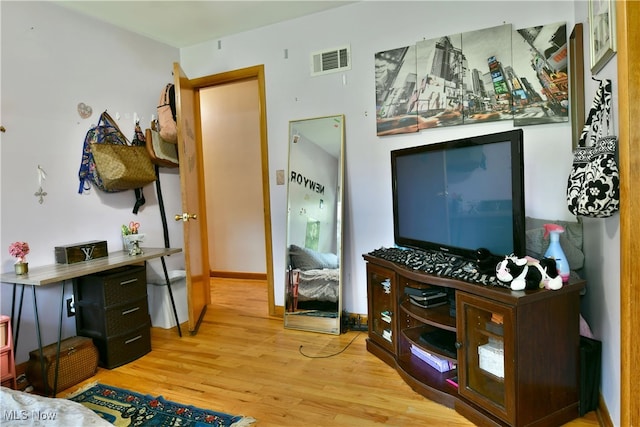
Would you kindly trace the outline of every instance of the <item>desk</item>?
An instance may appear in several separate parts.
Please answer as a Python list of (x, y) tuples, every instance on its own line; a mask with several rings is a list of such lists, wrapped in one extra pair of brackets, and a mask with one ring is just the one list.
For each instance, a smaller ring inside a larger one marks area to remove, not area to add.
[[(64, 296), (65, 281), (79, 277), (130, 265), (141, 263), (151, 259), (161, 258), (164, 274), (172, 304), (179, 335), (182, 335), (165, 262), (164, 257), (173, 254), (181, 252), (181, 248), (142, 248), (143, 253), (138, 255), (130, 256), (127, 251), (111, 252), (107, 257), (71, 264), (58, 264), (41, 266), (29, 269), (28, 275), (17, 275), (13, 272), (9, 272), (0, 274), (0, 282), (13, 284), (12, 305), (11, 319), (15, 319), (16, 297), (17, 285), (22, 285), (16, 325), (14, 329), (14, 350), (17, 346), (24, 293), (24, 286), (31, 286), (33, 294), (33, 301), (36, 330), (42, 370), (42, 379), (46, 378), (42, 352), (42, 345), (36, 295), (36, 288), (57, 283), (62, 283), (58, 337), (58, 353), (59, 355), (62, 327), (63, 314), (66, 308)], [(57, 385), (57, 368), (54, 383), (53, 397), (55, 397)]]

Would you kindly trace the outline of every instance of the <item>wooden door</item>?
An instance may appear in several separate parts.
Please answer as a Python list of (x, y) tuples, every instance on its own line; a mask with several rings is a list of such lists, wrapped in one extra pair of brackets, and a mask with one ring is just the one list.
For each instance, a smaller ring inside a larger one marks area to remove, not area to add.
[(637, 146), (640, 139), (640, 127), (637, 123), (640, 112), (640, 105), (637, 100), (640, 94), (640, 32), (637, 25), (640, 20), (640, 1), (616, 1), (616, 5), (618, 54), (617, 54), (619, 126), (620, 186), (620, 244), (621, 266), (620, 280), (621, 328), (621, 364), (620, 381), (621, 409), (620, 424), (624, 426), (640, 426), (640, 352), (640, 338), (638, 334), (640, 327), (640, 269), (638, 261), (640, 254), (640, 229), (637, 225), (640, 209), (638, 190), (640, 183), (640, 151)]
[(183, 227), (188, 311), (189, 317), (188, 328), (191, 333), (196, 333), (208, 305), (211, 301), (210, 294), (208, 252), (208, 247), (206, 231), (206, 211), (204, 207), (203, 162), (202, 147), (198, 140), (200, 136), (200, 125), (198, 93), (177, 62), (173, 66), (176, 101), (180, 179), (181, 185), (182, 213), (176, 215), (176, 220), (182, 221)]

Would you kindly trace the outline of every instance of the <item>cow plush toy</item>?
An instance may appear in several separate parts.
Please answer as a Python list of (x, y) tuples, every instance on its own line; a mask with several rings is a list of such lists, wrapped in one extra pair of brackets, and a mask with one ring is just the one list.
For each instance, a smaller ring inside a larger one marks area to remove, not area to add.
[(539, 261), (529, 257), (523, 258), (518, 258), (514, 256), (508, 256), (496, 266), (496, 276), (498, 280), (509, 285), (512, 290), (538, 289), (543, 287), (552, 290), (556, 290), (562, 287), (562, 280), (557, 271), (556, 262), (553, 258), (544, 258)]

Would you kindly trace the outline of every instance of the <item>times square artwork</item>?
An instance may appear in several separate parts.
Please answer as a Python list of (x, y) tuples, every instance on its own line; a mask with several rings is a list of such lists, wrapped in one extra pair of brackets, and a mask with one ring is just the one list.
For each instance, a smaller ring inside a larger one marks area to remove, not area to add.
[(419, 131), (423, 129), (512, 119), (517, 126), (568, 121), (568, 98), (566, 64), (566, 23), (558, 23), (513, 31), (510, 24), (417, 42), (414, 46), (375, 53), (377, 130), (379, 136)]

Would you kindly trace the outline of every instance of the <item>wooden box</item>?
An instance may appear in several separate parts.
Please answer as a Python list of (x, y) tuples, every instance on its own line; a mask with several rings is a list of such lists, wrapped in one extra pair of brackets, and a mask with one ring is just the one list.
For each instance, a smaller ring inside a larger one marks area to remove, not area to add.
[[(96, 374), (99, 358), (98, 351), (91, 338), (76, 336), (62, 340), (60, 347), (57, 391), (64, 390)], [(40, 354), (38, 349), (29, 352), (30, 358), (27, 365), (26, 376), (35, 389), (41, 392), (45, 392), (45, 384), (42, 373), (40, 361)], [(53, 390), (55, 380), (57, 342), (43, 347), (44, 368), (47, 388), (48, 393)]]
[(55, 258), (57, 263), (64, 264), (69, 264), (86, 261), (94, 259), (108, 256), (107, 245), (106, 241), (95, 240), (86, 242), (73, 244), (59, 247), (55, 247)]

